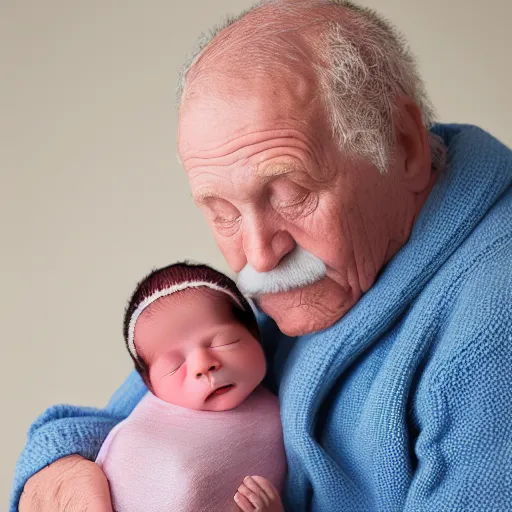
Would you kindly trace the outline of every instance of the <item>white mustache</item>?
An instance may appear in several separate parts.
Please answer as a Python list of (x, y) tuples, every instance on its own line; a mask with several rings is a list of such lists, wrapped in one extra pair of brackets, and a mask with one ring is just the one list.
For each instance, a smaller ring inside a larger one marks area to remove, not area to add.
[(325, 277), (326, 273), (326, 266), (321, 260), (301, 247), (297, 246), (293, 251), (284, 257), (277, 267), (268, 272), (257, 272), (249, 263), (238, 273), (237, 284), (240, 289), (246, 296), (255, 298), (264, 294), (283, 292), (289, 291), (296, 288), (300, 288), (314, 283)]

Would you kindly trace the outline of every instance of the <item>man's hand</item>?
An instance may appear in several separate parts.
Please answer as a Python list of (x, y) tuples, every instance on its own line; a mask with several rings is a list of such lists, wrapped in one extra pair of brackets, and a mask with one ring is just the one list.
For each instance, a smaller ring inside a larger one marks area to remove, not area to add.
[(19, 512), (113, 512), (107, 478), (98, 465), (77, 455), (73, 455), (59, 460), (40, 471), (27, 481), (19, 505)]

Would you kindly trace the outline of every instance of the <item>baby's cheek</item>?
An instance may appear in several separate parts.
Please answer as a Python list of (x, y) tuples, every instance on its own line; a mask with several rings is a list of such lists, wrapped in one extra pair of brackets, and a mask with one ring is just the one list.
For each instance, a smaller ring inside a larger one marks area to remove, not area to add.
[(241, 356), (243, 358), (243, 362), (247, 372), (255, 378), (263, 378), (266, 372), (266, 363), (264, 353), (262, 347), (258, 342), (246, 347), (246, 348)]
[(260, 360), (265, 360), (265, 357), (263, 349), (260, 343), (259, 342), (255, 342), (249, 346), (247, 350), (251, 357), (255, 358), (259, 361)]
[(182, 392), (186, 376), (186, 371), (181, 367), (175, 374), (163, 377), (158, 382), (154, 387), (154, 394), (162, 400), (176, 405), (180, 405), (180, 398), (183, 394)]
[(174, 379), (174, 389), (178, 388), (178, 390), (182, 388), (186, 380), (187, 376), (187, 364), (185, 361), (174, 375), (173, 375), (171, 380)]

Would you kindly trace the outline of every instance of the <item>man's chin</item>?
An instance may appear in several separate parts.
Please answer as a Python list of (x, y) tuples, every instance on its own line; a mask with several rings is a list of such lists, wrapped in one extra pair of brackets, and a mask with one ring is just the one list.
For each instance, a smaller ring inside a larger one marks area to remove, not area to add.
[(276, 322), (281, 332), (288, 336), (298, 336), (326, 329), (336, 323), (352, 306), (356, 301), (350, 292), (349, 293), (334, 281), (327, 277), (318, 282), (302, 288), (284, 292), (262, 295), (258, 300), (259, 307)]

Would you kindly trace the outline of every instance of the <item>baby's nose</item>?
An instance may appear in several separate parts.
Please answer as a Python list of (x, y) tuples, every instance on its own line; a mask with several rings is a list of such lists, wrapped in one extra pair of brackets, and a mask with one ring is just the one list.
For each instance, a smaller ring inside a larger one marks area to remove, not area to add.
[(214, 364), (213, 364), (209, 366), (205, 372), (204, 370), (196, 373), (196, 377), (199, 378), (206, 374), (210, 372), (216, 371), (218, 369), (218, 365)]

